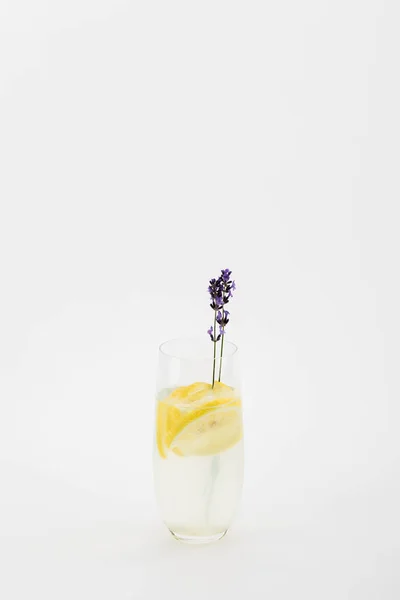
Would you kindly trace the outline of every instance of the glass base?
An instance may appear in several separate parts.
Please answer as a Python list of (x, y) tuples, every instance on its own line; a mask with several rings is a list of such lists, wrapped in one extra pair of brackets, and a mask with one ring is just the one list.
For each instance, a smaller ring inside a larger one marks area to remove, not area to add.
[(181, 534), (177, 532), (170, 530), (173, 537), (179, 541), (188, 544), (195, 545), (206, 544), (210, 543), (215, 542), (223, 538), (226, 534), (227, 530), (211, 535), (205, 536), (201, 536)]

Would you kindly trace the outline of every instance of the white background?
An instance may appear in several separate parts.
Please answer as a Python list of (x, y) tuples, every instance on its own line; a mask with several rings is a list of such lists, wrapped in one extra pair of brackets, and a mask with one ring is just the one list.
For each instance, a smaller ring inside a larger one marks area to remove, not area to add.
[[(0, 0), (0, 566), (0, 597), (5, 600), (97, 600), (253, 598), (324, 600), (396, 600), (400, 594), (399, 306), (399, 22), (396, 1), (370, 0), (236, 1)], [(160, 523), (153, 496), (151, 460), (157, 344), (176, 335), (204, 333), (212, 321), (206, 291), (208, 279), (226, 267), (232, 268), (239, 288), (231, 309), (230, 338), (238, 342), (242, 353), (246, 438), (246, 479), (241, 512), (230, 534), (216, 545), (192, 549), (176, 543)]]

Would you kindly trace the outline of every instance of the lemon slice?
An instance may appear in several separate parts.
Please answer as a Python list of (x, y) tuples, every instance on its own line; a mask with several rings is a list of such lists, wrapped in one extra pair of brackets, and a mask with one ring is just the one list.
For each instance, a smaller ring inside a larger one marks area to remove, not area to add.
[(170, 445), (171, 450), (176, 454), (180, 456), (206, 456), (220, 453), (234, 446), (242, 438), (242, 427), (240, 409), (236, 407), (222, 407), (210, 411), (197, 418), (193, 419), (175, 436)]
[(181, 432), (193, 422), (205, 417), (210, 412), (223, 407), (240, 408), (240, 400), (235, 394), (234, 389), (220, 382), (215, 382), (213, 389), (210, 383), (197, 382), (187, 386), (182, 386), (174, 390), (165, 398), (159, 401), (157, 408), (156, 440), (159, 453), (162, 458), (166, 458), (169, 449), (173, 450), (175, 454), (181, 456), (185, 455), (175, 444), (172, 448), (172, 443)]

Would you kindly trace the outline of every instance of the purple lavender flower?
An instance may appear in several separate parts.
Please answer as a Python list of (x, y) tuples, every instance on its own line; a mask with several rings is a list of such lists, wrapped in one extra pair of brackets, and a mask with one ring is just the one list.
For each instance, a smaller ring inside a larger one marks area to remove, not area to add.
[(221, 296), (216, 295), (216, 296), (211, 298), (212, 301), (210, 305), (211, 308), (216, 311), (217, 310), (221, 309), (224, 304), (224, 298)]
[(226, 270), (221, 270), (221, 276), (222, 280), (226, 283), (229, 281), (231, 273), (233, 273), (228, 269), (224, 269)]
[(219, 310), (223, 306), (224, 302), (223, 294), (224, 290), (221, 278), (218, 278), (218, 280), (212, 278), (209, 283), (208, 291), (210, 295), (211, 304), (210, 305), (213, 310)]
[(216, 316), (216, 322), (221, 326), (224, 328), (229, 322), (229, 311), (227, 311), (223, 310), (222, 312), (220, 311), (219, 310)]
[(216, 342), (218, 342), (221, 338), (221, 332), (218, 336), (214, 336), (213, 333), (213, 326), (210, 326), (209, 330), (207, 330), (207, 333), (210, 335), (211, 341)]
[(214, 295), (216, 291), (217, 283), (216, 279), (211, 279), (209, 283), (208, 291), (211, 296), (215, 296)]

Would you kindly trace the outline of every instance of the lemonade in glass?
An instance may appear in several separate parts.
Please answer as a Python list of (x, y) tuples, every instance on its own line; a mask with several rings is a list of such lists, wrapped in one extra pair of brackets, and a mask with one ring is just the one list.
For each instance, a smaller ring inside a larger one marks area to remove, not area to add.
[[(239, 386), (237, 347), (229, 342), (225, 342), (223, 369), (219, 369), (221, 359), (210, 354), (206, 340), (176, 339), (160, 345), (156, 408), (154, 452), (154, 476), (157, 499), (163, 521), (177, 539), (191, 543), (204, 543), (219, 539), (224, 536), (232, 522), (240, 499), (243, 479), (243, 444), (242, 405)], [(215, 381), (209, 381), (210, 373), (215, 373)]]

